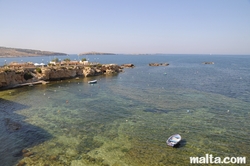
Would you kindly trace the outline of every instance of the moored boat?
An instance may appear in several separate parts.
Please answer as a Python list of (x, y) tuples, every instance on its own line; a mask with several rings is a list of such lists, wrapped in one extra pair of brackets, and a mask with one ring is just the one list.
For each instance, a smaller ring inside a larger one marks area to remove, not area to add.
[(181, 136), (179, 134), (175, 134), (171, 136), (170, 136), (166, 142), (167, 144), (168, 145), (173, 147), (178, 144), (181, 140)]
[(93, 81), (88, 81), (89, 84), (93, 84), (97, 83), (97, 80), (91, 80)]

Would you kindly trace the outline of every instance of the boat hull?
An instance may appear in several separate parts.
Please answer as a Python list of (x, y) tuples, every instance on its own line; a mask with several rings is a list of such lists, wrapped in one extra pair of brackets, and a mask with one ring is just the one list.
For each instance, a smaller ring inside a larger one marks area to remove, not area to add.
[(181, 139), (181, 136), (179, 134), (175, 134), (171, 136), (170, 136), (166, 142), (167, 144), (168, 145), (173, 147), (180, 143)]
[(88, 84), (93, 84), (97, 83), (97, 80), (91, 80), (93, 81), (88, 81)]

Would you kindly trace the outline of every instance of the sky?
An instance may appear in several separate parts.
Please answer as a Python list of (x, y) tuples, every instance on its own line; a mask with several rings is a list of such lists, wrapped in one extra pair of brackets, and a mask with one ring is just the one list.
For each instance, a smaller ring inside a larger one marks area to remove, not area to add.
[(246, 54), (250, 55), (250, 0), (0, 0), (0, 46), (62, 52), (70, 54), (75, 54), (92, 51), (103, 52), (131, 54), (142, 54), (146, 53), (151, 54), (157, 53), (176, 54)]

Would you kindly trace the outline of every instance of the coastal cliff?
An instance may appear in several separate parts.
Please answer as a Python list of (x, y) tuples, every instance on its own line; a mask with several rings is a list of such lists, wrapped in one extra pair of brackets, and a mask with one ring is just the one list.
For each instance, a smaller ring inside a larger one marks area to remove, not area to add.
[(2, 68), (0, 72), (0, 88), (3, 89), (11, 88), (16, 87), (21, 84), (37, 82), (38, 81), (47, 81), (64, 79), (77, 77), (80, 76), (87, 77), (100, 75), (107, 74), (107, 75), (122, 72), (122, 67), (118, 65), (114, 64), (110, 64), (100, 65), (101, 64), (94, 66), (80, 66), (58, 67), (49, 67), (33, 68), (17, 69), (12, 69)]

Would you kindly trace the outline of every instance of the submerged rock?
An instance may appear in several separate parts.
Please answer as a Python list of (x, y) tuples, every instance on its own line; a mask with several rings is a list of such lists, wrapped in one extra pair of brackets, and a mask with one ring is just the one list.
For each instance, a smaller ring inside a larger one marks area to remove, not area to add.
[(58, 156), (54, 155), (52, 155), (48, 158), (51, 160), (57, 160), (58, 158)]
[(23, 154), (29, 152), (29, 150), (27, 149), (23, 149), (22, 152)]
[(29, 157), (35, 154), (34, 153), (34, 152), (29, 151), (23, 154), (24, 157)]
[(21, 129), (22, 125), (18, 122), (12, 121), (11, 119), (7, 118), (5, 120), (4, 118), (5, 124), (5, 125), (9, 131), (16, 131)]
[(18, 162), (20, 163), (17, 164), (17, 166), (25, 166), (26, 164), (26, 162), (22, 160)]

